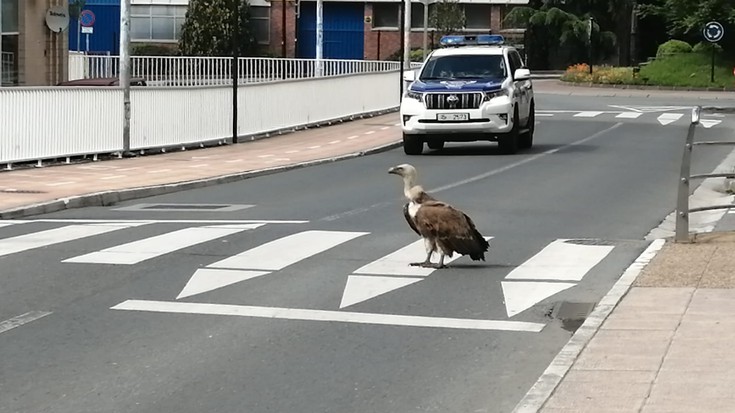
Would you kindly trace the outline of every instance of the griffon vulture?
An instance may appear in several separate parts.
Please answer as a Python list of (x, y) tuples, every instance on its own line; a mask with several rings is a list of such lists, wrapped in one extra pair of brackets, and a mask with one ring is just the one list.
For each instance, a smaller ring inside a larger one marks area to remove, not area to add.
[[(489, 249), (489, 243), (477, 230), (472, 220), (463, 212), (446, 203), (437, 200), (425, 192), (421, 186), (416, 184), (417, 171), (411, 164), (402, 164), (389, 169), (389, 173), (401, 176), (404, 183), (404, 194), (409, 201), (403, 208), (403, 214), (409, 225), (415, 232), (423, 238), (427, 254), (426, 261), (413, 263), (409, 265), (433, 268), (446, 268), (444, 262), (445, 256), (452, 257), (454, 252), (464, 255), (469, 255), (472, 260), (485, 260), (484, 253)], [(431, 263), (431, 254), (438, 251), (440, 257), (438, 263)]]

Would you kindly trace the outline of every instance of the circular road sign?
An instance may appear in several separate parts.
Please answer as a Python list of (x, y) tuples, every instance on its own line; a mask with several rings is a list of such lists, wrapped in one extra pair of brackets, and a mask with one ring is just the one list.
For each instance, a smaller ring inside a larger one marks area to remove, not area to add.
[(704, 36), (707, 41), (714, 43), (719, 41), (723, 38), (724, 34), (724, 28), (719, 22), (713, 21), (708, 23), (704, 26), (703, 33)]
[(81, 26), (86, 27), (92, 27), (94, 24), (96, 19), (95, 15), (91, 10), (85, 9), (86, 10), (82, 10), (79, 16)]

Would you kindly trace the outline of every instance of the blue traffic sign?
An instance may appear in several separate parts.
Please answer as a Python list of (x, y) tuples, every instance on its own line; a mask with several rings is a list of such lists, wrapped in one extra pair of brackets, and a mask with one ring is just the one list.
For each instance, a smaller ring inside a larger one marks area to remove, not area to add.
[(92, 27), (94, 24), (96, 19), (95, 15), (91, 10), (85, 9), (86, 10), (82, 10), (79, 17), (81, 26), (86, 27)]
[(723, 38), (724, 34), (724, 29), (720, 22), (712, 21), (707, 23), (704, 27), (703, 34), (706, 40), (710, 42), (715, 43), (719, 41)]

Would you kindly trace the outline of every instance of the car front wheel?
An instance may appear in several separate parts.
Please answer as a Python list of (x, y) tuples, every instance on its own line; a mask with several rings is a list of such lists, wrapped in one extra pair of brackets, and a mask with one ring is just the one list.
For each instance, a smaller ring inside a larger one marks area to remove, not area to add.
[(423, 143), (421, 139), (416, 136), (408, 135), (404, 133), (403, 136), (403, 145), (404, 153), (408, 155), (420, 155), (423, 150)]
[(513, 119), (513, 123), (511, 131), (502, 135), (498, 136), (498, 142), (499, 148), (501, 153), (506, 154), (514, 154), (518, 151), (519, 131), (519, 118), (517, 106), (514, 110)]

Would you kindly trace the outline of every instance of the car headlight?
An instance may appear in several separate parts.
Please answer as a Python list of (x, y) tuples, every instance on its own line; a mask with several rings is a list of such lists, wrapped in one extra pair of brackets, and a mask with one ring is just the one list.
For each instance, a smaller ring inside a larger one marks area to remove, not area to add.
[(408, 90), (408, 91), (404, 93), (404, 97), (411, 99), (416, 99), (414, 100), (422, 101), (423, 99), (423, 93), (412, 91)]
[(484, 92), (484, 101), (488, 101), (494, 98), (504, 96), (509, 96), (509, 90), (507, 89), (500, 89), (500, 90), (489, 92)]

